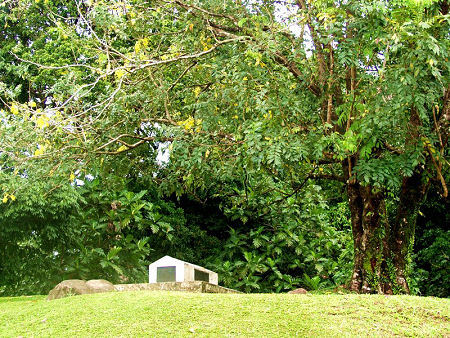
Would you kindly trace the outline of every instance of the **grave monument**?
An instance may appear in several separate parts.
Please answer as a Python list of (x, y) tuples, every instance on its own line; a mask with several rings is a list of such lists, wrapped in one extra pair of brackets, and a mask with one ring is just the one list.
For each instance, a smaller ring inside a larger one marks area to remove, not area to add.
[(149, 265), (149, 283), (174, 282), (186, 282), (203, 281), (214, 285), (218, 285), (218, 274), (212, 271), (197, 265), (193, 264), (168, 256), (165, 256)]

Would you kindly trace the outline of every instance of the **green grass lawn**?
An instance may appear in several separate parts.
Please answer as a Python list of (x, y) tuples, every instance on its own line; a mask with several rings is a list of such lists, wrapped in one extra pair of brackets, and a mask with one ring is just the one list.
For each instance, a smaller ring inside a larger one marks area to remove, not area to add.
[(268, 294), (199, 294), (178, 292), (148, 291), (108, 293), (78, 296), (49, 301), (43, 296), (0, 298), (0, 337), (8, 337), (65, 336), (69, 337), (92, 336), (98, 337), (135, 336), (250, 336), (254, 337), (273, 336), (318, 336), (322, 337), (363, 336), (410, 336), (445, 337), (450, 335), (450, 325), (449, 320), (450, 300), (446, 299), (404, 296), (356, 295), (310, 295)]

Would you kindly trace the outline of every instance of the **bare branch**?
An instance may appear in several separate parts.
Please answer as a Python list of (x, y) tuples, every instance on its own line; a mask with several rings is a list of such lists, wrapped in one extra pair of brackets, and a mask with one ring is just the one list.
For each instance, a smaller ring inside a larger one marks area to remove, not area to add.
[(193, 9), (213, 17), (225, 18), (232, 21), (237, 27), (238, 20), (237, 19), (230, 15), (222, 14), (211, 12), (200, 7), (193, 5), (189, 5), (185, 3), (182, 1), (177, 0), (174, 2), (183, 8), (189, 10), (189, 9)]
[(99, 69), (86, 64), (71, 64), (60, 66), (51, 66), (45, 65), (29, 60), (24, 59), (20, 57), (10, 50), (9, 53), (15, 57), (18, 60), (25, 63), (31, 64), (43, 69), (54, 70), (60, 70), (70, 68), (86, 68), (96, 72), (100, 70)]
[(318, 179), (318, 180), (322, 179), (333, 180), (341, 182), (346, 183), (345, 177), (337, 175), (331, 174), (312, 174), (307, 178), (314, 179)]
[(192, 67), (193, 67), (198, 63), (195, 61), (185, 69), (176, 80), (168, 89), (167, 91), (170, 92), (176, 85)]
[[(95, 153), (100, 154), (116, 155), (127, 151), (135, 148), (147, 142), (162, 142), (173, 141), (175, 138), (165, 137), (160, 138), (152, 137), (145, 137), (137, 135), (127, 134), (121, 134), (94, 150)], [(112, 144), (117, 142), (126, 146), (126, 148), (121, 150), (113, 151), (100, 151), (103, 149)], [(121, 139), (126, 137), (130, 138), (139, 139), (139, 141), (133, 144), (129, 144)]]

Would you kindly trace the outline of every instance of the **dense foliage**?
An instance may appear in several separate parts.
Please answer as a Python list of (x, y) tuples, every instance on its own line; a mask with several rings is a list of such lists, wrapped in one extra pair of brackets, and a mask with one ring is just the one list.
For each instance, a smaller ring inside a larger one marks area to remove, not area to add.
[[(447, 1), (218, 1), (214, 0), (182, 1), (99, 1), (17, 0), (0, 5), (0, 138), (0, 235), (0, 270), (0, 293), (44, 292), (59, 279), (103, 277), (115, 282), (145, 280), (145, 263), (166, 254), (209, 266), (220, 272), (224, 285), (248, 291), (283, 291), (302, 285), (312, 289), (346, 284), (355, 292), (449, 294), (442, 286), (446, 275), (448, 232), (430, 217), (419, 221), (419, 238), (415, 240), (416, 220), (423, 207), (438, 211), (446, 202), (449, 171), (448, 132), (450, 113), (449, 15)], [(429, 187), (439, 198), (423, 206)], [(440, 263), (426, 266), (438, 252)], [(413, 243), (420, 243), (414, 257)]]

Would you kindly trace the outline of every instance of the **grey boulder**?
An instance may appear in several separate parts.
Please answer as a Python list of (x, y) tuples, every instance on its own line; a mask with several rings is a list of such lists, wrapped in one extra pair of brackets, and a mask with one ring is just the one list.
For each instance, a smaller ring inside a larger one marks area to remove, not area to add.
[(85, 280), (80, 280), (74, 279), (72, 280), (65, 280), (56, 285), (49, 293), (47, 299), (50, 300), (57, 299), (73, 295), (77, 295), (88, 294), (92, 293), (91, 289), (87, 286)]
[(302, 288), (297, 288), (299, 289), (292, 290), (287, 293), (289, 294), (306, 294), (308, 293), (306, 289)]
[(49, 293), (47, 299), (50, 300), (62, 298), (69, 296), (76, 295), (80, 295), (87, 294), (108, 292), (115, 291), (114, 285), (108, 281), (100, 279), (98, 280), (91, 280), (87, 281), (74, 279), (75, 280), (67, 280), (63, 281), (54, 287)]
[(90, 280), (86, 282), (86, 285), (90, 288), (92, 293), (98, 293), (115, 291), (115, 289), (114, 285), (110, 282), (106, 280), (102, 279), (97, 279), (99, 280)]

